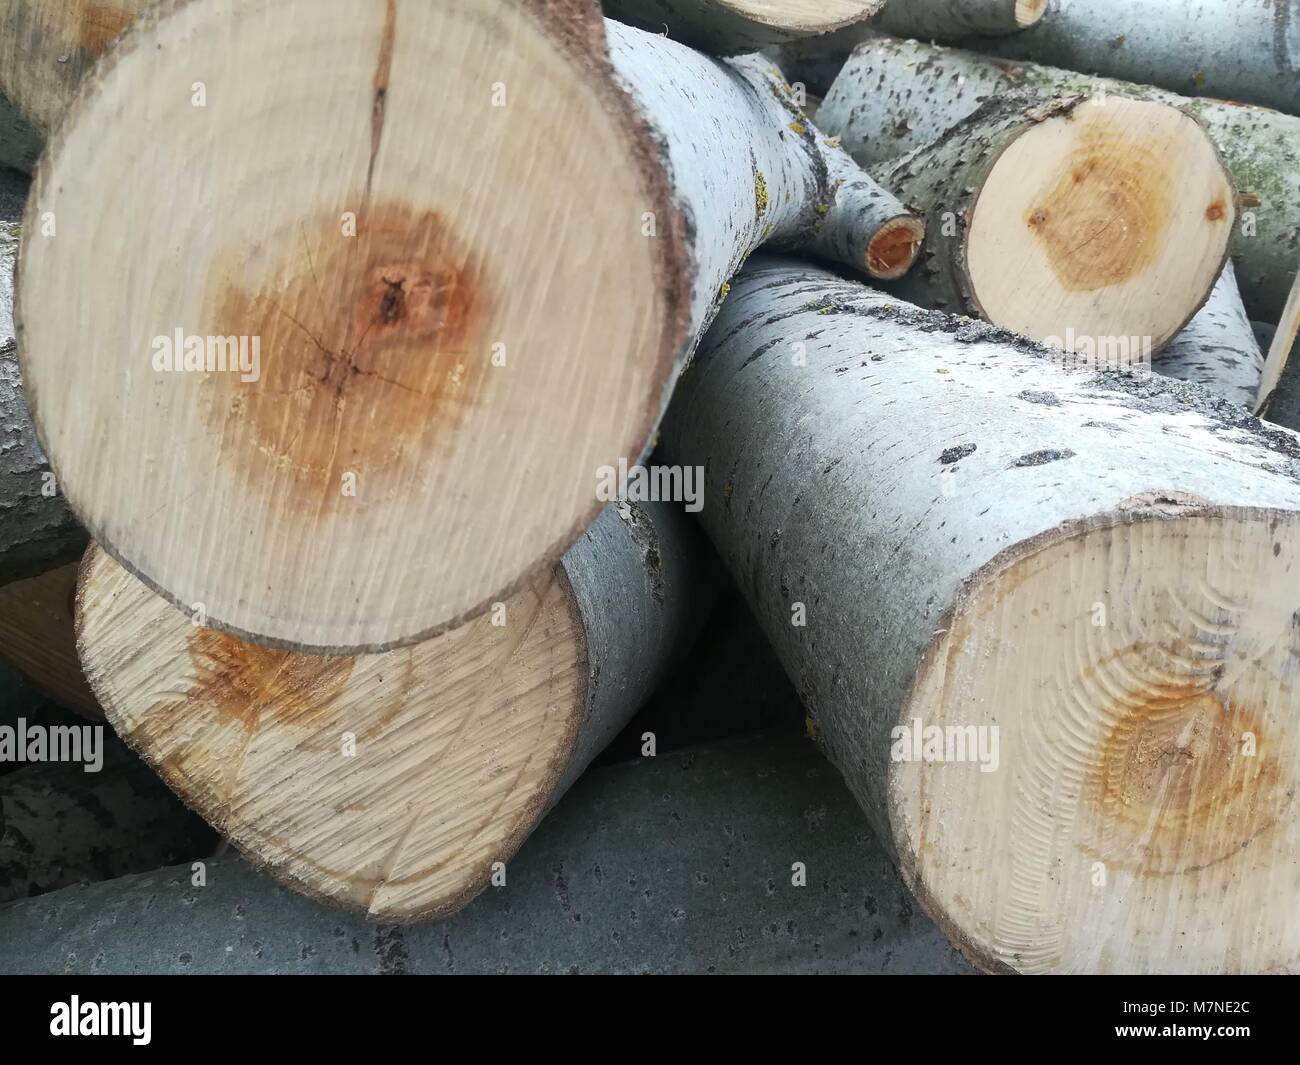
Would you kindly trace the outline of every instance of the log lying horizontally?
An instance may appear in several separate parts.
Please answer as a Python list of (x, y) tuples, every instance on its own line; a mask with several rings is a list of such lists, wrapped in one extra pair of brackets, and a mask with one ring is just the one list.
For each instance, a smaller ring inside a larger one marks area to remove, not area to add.
[(1009, 58), (1026, 59), (1090, 73), (1161, 86), (1174, 91), (1248, 102), (1300, 114), (1300, 9), (1293, 0), (1148, 0), (1136, 4), (1115, 0), (1052, 0), (1041, 20), (1023, 32), (1004, 38), (973, 37), (948, 41)]
[[(1049, 0), (891, 0), (871, 22), (873, 29), (899, 37), (915, 37), (925, 39), (958, 34), (1002, 35), (1022, 32), (1042, 20)], [(840, 31), (842, 36), (853, 31), (849, 29)]]
[(610, 507), (549, 575), (490, 614), (430, 641), (378, 655), (327, 658), (269, 649), (195, 626), (100, 550), (89, 549), (78, 593), (78, 643), (88, 678), (114, 728), (159, 771), (174, 790), (253, 860), (294, 889), (380, 919), (419, 919), (452, 913), (488, 886), (494, 864), (508, 861), (542, 815), (635, 712), (690, 643), (706, 618), (716, 582), (707, 547), (687, 514), (664, 503)]
[[(80, 749), (84, 762), (29, 764), (0, 779), (0, 902), (41, 894), (79, 882), (93, 882), (158, 868), (210, 850), (217, 837), (202, 819), (185, 808), (152, 771), (120, 743), (105, 726), (82, 726), (83, 732), (98, 728), (102, 740)], [(93, 747), (100, 768), (92, 773), (84, 771)]]
[[(764, 240), (836, 247), (839, 225), (861, 232), (864, 211), (879, 226), (853, 260), (905, 270), (923, 231), (891, 196), (830, 179), (837, 152), (807, 122), (773, 68), (753, 58), (728, 66), (654, 35), (602, 21), (582, 3), (356, 4), (351, 0), (277, 4), (196, 0), (151, 10), (101, 62), (37, 171), (28, 217), (56, 222), (57, 234), (28, 230), (19, 292), (20, 347), (34, 417), (70, 502), (101, 545), (176, 604), (202, 610), (212, 627), (290, 649), (379, 651), (448, 629), (544, 572), (598, 514), (597, 470), (645, 452), (680, 367), (741, 261)], [(240, 369), (172, 373), (168, 354), (186, 347), (190, 367), (228, 366), (242, 337)], [(138, 161), (174, 131), (173, 148), (142, 169)], [(156, 91), (179, 78), (193, 88), (175, 97)], [(149, 122), (128, 118), (142, 98), (151, 101)], [(77, 316), (47, 313), (58, 304), (77, 305)]]
[(755, 260), (735, 285), (665, 421), (664, 448), (670, 460), (708, 464), (704, 526), (747, 595), (802, 696), (828, 751), (929, 912), (981, 968), (1030, 972), (1256, 972), (1292, 965), (1300, 950), (1297, 808), (1291, 796), (1300, 766), (1300, 691), (1292, 681), (1300, 636), (1294, 620), (1300, 601), (1300, 439), (1190, 385), (1064, 368), (1041, 347), (984, 325), (923, 312), (805, 265)]
[(863, 20), (881, 10), (885, 0), (604, 0), (603, 9), (613, 18), (651, 32), (660, 32), (695, 47), (720, 55), (735, 55), (810, 36), (820, 35)]
[(843, 68), (816, 116), (821, 128), (838, 137), (861, 164), (872, 168), (942, 137), (946, 130), (975, 111), (983, 101), (1019, 88), (1046, 95), (1106, 93), (1142, 97), (1186, 109), (1204, 125), (1243, 194), (1251, 197), (1253, 205), (1242, 213), (1239, 236), (1233, 254), (1242, 295), (1252, 317), (1276, 322), (1285, 304), (1300, 249), (1300, 119), (1263, 108), (1202, 98), (1192, 99), (1126, 82), (1095, 78), (1051, 67), (1015, 63), (917, 42), (877, 38), (857, 50)]
[(1157, 351), (1179, 332), (1205, 302), (1224, 266), (1236, 215), (1236, 193), (1211, 141), (1193, 118), (1165, 104), (1119, 97), (1046, 99), (1012, 92), (989, 100), (933, 143), (876, 169), (875, 176), (924, 214), (929, 235), (920, 264), (895, 287), (900, 294), (929, 308), (969, 314), (1070, 351), (1115, 336), (1136, 337)]
[[(461, 972), (969, 972), (968, 968), (912, 902), (836, 776), (805, 740), (748, 742), (604, 769), (586, 776), (511, 862), (505, 887), (490, 890), (465, 911), (443, 924), (405, 928), (377, 927), (283, 891), (240, 862), (209, 862), (204, 887), (194, 886), (191, 867), (68, 890), (0, 908), (0, 972), (450, 973)], [(808, 887), (793, 886), (795, 862), (804, 863)]]

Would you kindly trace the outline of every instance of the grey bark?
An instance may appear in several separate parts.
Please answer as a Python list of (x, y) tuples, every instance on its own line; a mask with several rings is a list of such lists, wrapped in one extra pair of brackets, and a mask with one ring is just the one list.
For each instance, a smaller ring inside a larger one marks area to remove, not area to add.
[[(805, 248), (821, 255), (841, 254), (847, 266), (866, 272), (865, 248), (852, 249), (852, 234), (859, 240), (872, 219), (877, 227), (909, 213), (895, 196), (871, 182), (838, 145), (830, 144), (808, 118), (775, 64), (758, 54), (727, 61), (712, 59), (672, 41), (606, 20), (611, 61), (661, 143), (676, 202), (683, 212), (695, 267), (691, 280), (690, 349), (695, 345), (725, 294), (725, 283), (761, 244)], [(850, 184), (839, 184), (851, 172), (861, 179)]]
[(879, 10), (883, 0), (862, 0), (860, 15), (831, 25), (820, 31), (802, 29), (787, 19), (785, 25), (770, 23), (783, 21), (775, 18), (766, 23), (737, 11), (724, 0), (604, 0), (603, 6), (607, 14), (620, 21), (651, 32), (662, 33), (691, 46), (719, 55), (736, 55), (807, 36), (814, 32), (828, 32), (846, 23), (865, 18)]
[[(1300, 118), (1257, 107), (1183, 96), (1122, 81), (1092, 77), (1052, 67), (1017, 63), (917, 42), (876, 37), (861, 46), (843, 66), (815, 118), (826, 133), (838, 136), (857, 161), (870, 169), (941, 138), (950, 127), (968, 117), (987, 100), (1017, 89), (1050, 95), (1112, 93), (1159, 101), (1184, 109), (1203, 123), (1243, 195), (1259, 199), (1258, 207), (1244, 204), (1233, 255), (1242, 296), (1252, 317), (1274, 321), (1281, 314), (1300, 255)], [(820, 81), (837, 64), (827, 55), (811, 66), (786, 53), (782, 60), (790, 77)]]
[(45, 893), (79, 882), (93, 882), (159, 868), (211, 848), (216, 836), (203, 820), (185, 808), (143, 762), (136, 758), (106, 727), (81, 723), (77, 728), (100, 728), (103, 762), (99, 772), (86, 772), (81, 763), (32, 763), (0, 779), (0, 823), (0, 903)]
[(635, 714), (690, 649), (714, 606), (722, 581), (717, 562), (693, 520), (677, 505), (662, 503), (620, 503), (609, 506), (561, 561), (576, 601), (586, 638), (588, 675), (585, 713), (570, 761), (551, 799), (552, 806)]
[(37, 439), (23, 393), (13, 324), (14, 269), (18, 253), (19, 227), (8, 219), (0, 222), (0, 585), (76, 560), (86, 543), (86, 535), (60, 493), (49, 489), (49, 465)]
[[(963, 34), (1002, 35), (1023, 31), (1026, 27), (1017, 18), (1018, 0), (887, 0), (884, 9), (870, 21), (874, 29), (894, 36), (924, 38)], [(842, 37), (854, 33), (851, 27), (838, 32)]]
[[(1028, 542), (1092, 521), (1133, 522), (1155, 517), (1155, 502), (1175, 489), (1201, 497), (1207, 506), (1300, 509), (1300, 440), (1197, 388), (1176, 382), (1061, 367), (1041, 346), (985, 325), (921, 311), (802, 263), (758, 258), (746, 269), (680, 387), (664, 429), (663, 448), (670, 461), (706, 465), (705, 529), (749, 600), (797, 687), (833, 762), (840, 768), (882, 840), (897, 847), (889, 797), (890, 741), (918, 667), (967, 580), (996, 557), (1007, 559)], [(791, 624), (795, 603), (805, 604), (806, 625)], [(964, 917), (947, 915), (960, 932)]]
[(1183, 381), (1199, 384), (1223, 398), (1253, 411), (1264, 363), (1264, 356), (1242, 302), (1231, 262), (1225, 268), (1207, 303), (1182, 332), (1153, 361), (1153, 369), (1160, 374)]
[(1070, 69), (1164, 87), (1173, 91), (1253, 103), (1295, 114), (1300, 113), (1300, 0), (1143, 0), (1137, 3), (1090, 0), (1053, 0), (1046, 14), (1034, 27), (1006, 38), (958, 37), (945, 41), (1007, 57), (1043, 62)]
[[(237, 861), (208, 862), (205, 887), (193, 887), (191, 865), (59, 892), (0, 908), (0, 973), (436, 973), (971, 972), (912, 902), (839, 781), (806, 740), (758, 740), (598, 770), (584, 778), (510, 864), (506, 886), (491, 890), (460, 914), (436, 926), (378, 927), (287, 892)], [(798, 861), (807, 869), (807, 887), (793, 887), (791, 866)]]

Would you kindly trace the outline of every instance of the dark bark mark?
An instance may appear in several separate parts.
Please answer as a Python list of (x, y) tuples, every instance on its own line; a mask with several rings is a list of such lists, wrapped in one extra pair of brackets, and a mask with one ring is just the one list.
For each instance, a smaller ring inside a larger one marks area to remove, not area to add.
[(1040, 391), (1026, 390), (1019, 393), (1019, 398), (1026, 402), (1055, 407), (1061, 405), (1058, 397), (1053, 393), (1049, 391)]
[(951, 465), (972, 454), (977, 450), (977, 445), (973, 443), (965, 443), (945, 449), (942, 453), (939, 460), (941, 464)]
[(1012, 468), (1031, 467), (1044, 465), (1049, 463), (1074, 457), (1075, 453), (1068, 449), (1047, 449), (1023, 455), (1013, 463)]
[(409, 956), (402, 929), (395, 926), (385, 926), (376, 930), (374, 949), (379, 961), (379, 974), (384, 975), (402, 975), (406, 973)]

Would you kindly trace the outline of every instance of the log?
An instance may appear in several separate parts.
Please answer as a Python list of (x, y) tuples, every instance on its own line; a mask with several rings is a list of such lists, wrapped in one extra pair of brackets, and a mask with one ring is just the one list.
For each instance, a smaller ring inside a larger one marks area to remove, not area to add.
[(37, 137), (44, 138), (52, 132), (76, 93), (77, 87), (99, 56), (154, 0), (7, 0), (0, 12), (0, 89)]
[(720, 55), (736, 55), (806, 37), (821, 35), (862, 20), (880, 11), (885, 0), (604, 0), (604, 11), (615, 19), (651, 32), (661, 33), (694, 47)]
[[(653, 35), (607, 23), (582, 3), (378, 4), (197, 0), (151, 10), (99, 64), (37, 172), (28, 218), (54, 217), (62, 239), (28, 231), (19, 296), (21, 349), (34, 417), (73, 507), (102, 546), (173, 602), (227, 633), (294, 650), (374, 653), (447, 631), (542, 575), (597, 516), (596, 471), (645, 453), (675, 378), (741, 261), (764, 240), (815, 244), (877, 210), (880, 246), (857, 248), (855, 262), (906, 269), (922, 230), (892, 198), (861, 206), (829, 178), (836, 152), (803, 117), (775, 68), (750, 58), (728, 66)], [(159, 372), (176, 335), (228, 366), (224, 337), (260, 343), (258, 372)], [(80, 308), (75, 321), (47, 308), (69, 302)], [(97, 359), (84, 359), (85, 336), (96, 336)], [(126, 118), (148, 99), (149, 122)]]
[[(997, 36), (1022, 32), (1038, 23), (1047, 11), (1049, 0), (889, 0), (882, 11), (870, 21), (873, 29), (893, 36), (925, 39), (970, 34)], [(839, 31), (838, 37), (856, 44), (861, 38), (860, 30), (853, 38), (854, 28), (850, 27)]]
[(1254, 410), (1294, 429), (1297, 425), (1293, 412), (1300, 401), (1300, 365), (1292, 359), (1300, 332), (1300, 272), (1298, 272), (1268, 348)]
[[(1295, 269), (1300, 223), (1300, 119), (1263, 108), (1202, 98), (1190, 98), (1125, 82), (1091, 77), (1056, 68), (999, 60), (971, 52), (879, 37), (855, 52), (815, 116), (824, 131), (837, 136), (863, 166), (874, 167), (940, 138), (949, 127), (970, 115), (983, 101), (1018, 88), (1045, 95), (1098, 94), (1137, 96), (1188, 110), (1205, 126), (1241, 191), (1253, 204), (1242, 215), (1233, 254), (1244, 301), (1252, 317), (1275, 322), (1282, 312)], [(818, 78), (818, 74), (783, 56), (789, 76)], [(831, 69), (834, 63), (823, 59), (821, 70)]]
[[(510, 868), (506, 882), (445, 923), (410, 927), (375, 926), (356, 916), (330, 911), (276, 886), (244, 864), (232, 860), (207, 862), (205, 887), (194, 886), (191, 866), (60, 892), (0, 908), (0, 972), (219, 973), (744, 973), (789, 972), (954, 973), (971, 971), (911, 901), (839, 780), (806, 740), (753, 741), (604, 769), (587, 775), (535, 834)], [(804, 862), (808, 887), (793, 887), (791, 866)]]
[(1241, 299), (1233, 268), (1229, 261), (1207, 303), (1189, 324), (1153, 362), (1153, 370), (1168, 377), (1201, 385), (1220, 397), (1254, 412), (1264, 364), (1264, 357)]
[(1014, 59), (1025, 59), (1094, 74), (1162, 87), (1177, 92), (1257, 104), (1292, 114), (1300, 114), (1300, 7), (1292, 0), (1254, 0), (1225, 3), (1221, 0), (1145, 0), (1141, 4), (1107, 3), (1096, 0), (1053, 0), (1041, 20), (1020, 34), (994, 39), (977, 36), (940, 40)]
[(707, 464), (704, 524), (795, 682), (825, 747), (928, 912), (980, 969), (1032, 973), (1262, 972), (1293, 965), (1300, 949), (1297, 809), (1291, 797), (1300, 762), (1299, 694), (1292, 683), (1300, 557), (1300, 438), (1188, 384), (1066, 367), (1046, 349), (988, 326), (919, 310), (808, 265), (757, 257), (741, 276), (679, 389), (662, 436), (668, 460)]
[[(39, 895), (78, 883), (93, 882), (153, 870), (210, 850), (216, 835), (199, 817), (186, 809), (147, 766), (108, 733), (96, 747), (102, 768), (86, 773), (82, 763), (45, 763), (28, 765), (0, 779), (0, 902)], [(107, 733), (103, 725), (81, 727)]]
[(77, 654), (74, 621), (74, 600), (79, 564), (74, 562), (32, 577), (0, 586), (0, 661), (15, 670), (27, 685), (56, 704), (91, 719), (102, 719), (102, 712), (84, 677)]
[(628, 504), (608, 509), (548, 577), (506, 602), (501, 610), (427, 642), (375, 656), (322, 657), (264, 648), (194, 625), (99, 549), (88, 551), (78, 592), (78, 643), (87, 676), (113, 727), (184, 800), (276, 879), (305, 894), (379, 919), (407, 921), (443, 916), (460, 908), (488, 886), (496, 863), (507, 863), (540, 818), (632, 716), (688, 648), (706, 618), (716, 583), (700, 533), (683, 511), (665, 504)]
[(26, 404), (14, 337), (13, 306), (13, 275), (19, 244), (19, 227), (8, 221), (0, 221), (0, 519), (0, 587), (76, 559), (85, 547), (86, 537), (59, 490), (39, 443)]
[(936, 141), (874, 171), (875, 177), (919, 210), (931, 235), (918, 267), (894, 288), (902, 297), (934, 309), (968, 314), (1073, 352), (1094, 351), (1120, 337), (1157, 352), (1185, 326), (1205, 302), (1224, 266), (1237, 212), (1235, 189), (1210, 140), (1193, 118), (1165, 104), (1120, 97), (1044, 99), (1020, 92), (989, 100)]

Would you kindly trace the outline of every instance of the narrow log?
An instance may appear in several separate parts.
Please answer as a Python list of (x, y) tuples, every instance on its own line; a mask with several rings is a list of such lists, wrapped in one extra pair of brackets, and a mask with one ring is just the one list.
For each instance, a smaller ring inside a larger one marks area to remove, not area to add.
[(38, 895), (80, 882), (93, 882), (153, 870), (210, 850), (216, 836), (203, 820), (185, 808), (148, 767), (139, 760), (103, 726), (80, 725), (85, 730), (99, 728), (103, 747), (96, 746), (101, 768), (87, 773), (82, 763), (30, 764), (0, 779), (0, 825), (0, 902)]
[(1023, 32), (1005, 38), (961, 37), (944, 41), (1014, 59), (1024, 59), (1165, 88), (1177, 92), (1257, 104), (1300, 115), (1300, 10), (1293, 0), (1256, 0), (1226, 3), (1221, 0), (1145, 0), (1136, 4), (1099, 2), (1095, 0), (1052, 0), (1041, 20)]
[[(381, 651), (448, 630), (545, 572), (597, 516), (596, 471), (645, 453), (676, 376), (739, 264), (762, 242), (831, 243), (839, 223), (859, 227), (858, 182), (835, 188), (830, 165), (848, 166), (805, 119), (774, 67), (749, 59), (728, 66), (661, 37), (600, 20), (593, 5), (490, 0), (474, 5), (196, 0), (153, 8), (99, 64), (38, 171), (28, 217), (54, 217), (60, 237), (27, 236), (20, 293), (21, 352), (35, 419), (73, 506), (102, 546), (182, 609), (200, 607), (212, 627), (272, 645), (325, 652)], [(876, 246), (855, 249), (855, 265), (906, 268), (922, 230), (894, 200)], [(166, 372), (168, 351), (207, 339), (210, 362), (228, 365), (227, 337), (260, 342), (259, 371)], [(177, 147), (140, 168), (174, 127)], [(131, 120), (141, 98), (150, 100), (150, 121)], [(85, 336), (96, 336), (97, 359), (84, 359)], [(184, 83), (188, 92), (160, 96), (157, 86)], [(77, 317), (47, 313), (61, 303), (78, 306)]]
[(1183, 329), (1207, 299), (1225, 263), (1237, 212), (1235, 189), (1211, 141), (1193, 118), (1165, 104), (1119, 97), (1046, 99), (1012, 92), (986, 102), (938, 140), (876, 170), (875, 176), (923, 213), (930, 236), (917, 268), (896, 286), (900, 295), (930, 308), (968, 314), (1071, 351), (1084, 351), (1123, 336), (1156, 352)]
[[(194, 886), (191, 866), (65, 891), (0, 908), (0, 972), (440, 973), (537, 972), (631, 973), (786, 972), (954, 973), (971, 971), (912, 902), (839, 781), (806, 740), (752, 741), (603, 769), (585, 777), (511, 863), (507, 881), (444, 924), (377, 928), (358, 917), (327, 910), (277, 887), (241, 862), (208, 862), (205, 887)], [(808, 887), (793, 886), (795, 862), (804, 863)]]
[[(970, 34), (997, 36), (1022, 32), (1038, 23), (1046, 12), (1049, 0), (890, 0), (879, 14), (871, 20), (872, 29), (898, 37), (930, 39)], [(842, 38), (854, 31), (850, 29), (839, 31)]]
[(689, 45), (720, 55), (736, 55), (806, 37), (820, 35), (863, 20), (880, 11), (885, 0), (604, 0), (604, 11), (615, 19), (651, 32), (662, 33)]
[(1228, 262), (1207, 303), (1189, 324), (1153, 362), (1153, 370), (1172, 378), (1201, 385), (1220, 397), (1254, 412), (1265, 359), (1242, 301), (1231, 262)]
[(78, 565), (73, 562), (38, 575), (0, 586), (0, 661), (15, 670), (27, 685), (58, 705), (91, 719), (102, 719), (102, 712), (86, 681), (77, 655), (74, 618), (74, 602)]
[(1300, 438), (1185, 383), (1062, 367), (1045, 349), (990, 327), (919, 310), (804, 264), (755, 260), (742, 276), (681, 385), (663, 433), (669, 459), (708, 465), (704, 524), (790, 671), (825, 747), (930, 914), (981, 969), (1028, 972), (1262, 972), (1291, 965), (1300, 952), (1297, 809), (1291, 796), (1300, 766), (1300, 693), (1292, 682), (1300, 558)]
[[(1294, 428), (1298, 425), (1293, 412), (1300, 403), (1300, 365), (1295, 362), (1293, 357), (1300, 331), (1300, 272), (1296, 273), (1288, 299), (1268, 347), (1255, 406), (1255, 410)], [(1274, 415), (1275, 408), (1279, 416)]]
[(14, 337), (13, 306), (14, 269), (19, 245), (19, 227), (8, 220), (0, 221), (0, 516), (0, 587), (76, 559), (85, 548), (86, 537), (57, 486), (36, 435), (27, 407)]
[[(984, 101), (1017, 89), (1043, 94), (1126, 95), (1170, 104), (1188, 111), (1203, 124), (1249, 205), (1241, 215), (1233, 256), (1243, 298), (1252, 317), (1276, 322), (1286, 301), (1300, 243), (1300, 118), (1258, 107), (1203, 98), (1190, 98), (1126, 82), (1092, 77), (1052, 67), (1018, 63), (917, 42), (877, 37), (854, 53), (827, 94), (815, 118), (824, 131), (837, 136), (863, 166), (874, 167), (941, 138), (948, 128), (974, 113)], [(822, 79), (835, 63), (824, 59), (818, 71), (782, 57), (790, 78)]]
[(689, 645), (706, 618), (716, 582), (700, 535), (685, 513), (664, 503), (609, 508), (550, 575), (489, 614), (430, 641), (375, 656), (322, 657), (268, 649), (193, 625), (98, 548), (88, 551), (78, 595), (78, 641), (87, 674), (113, 728), (156, 769), (181, 797), (273, 877), (306, 894), (384, 920), (426, 919), (454, 912), (488, 886), (496, 863), (507, 863), (544, 813), (638, 709)]

